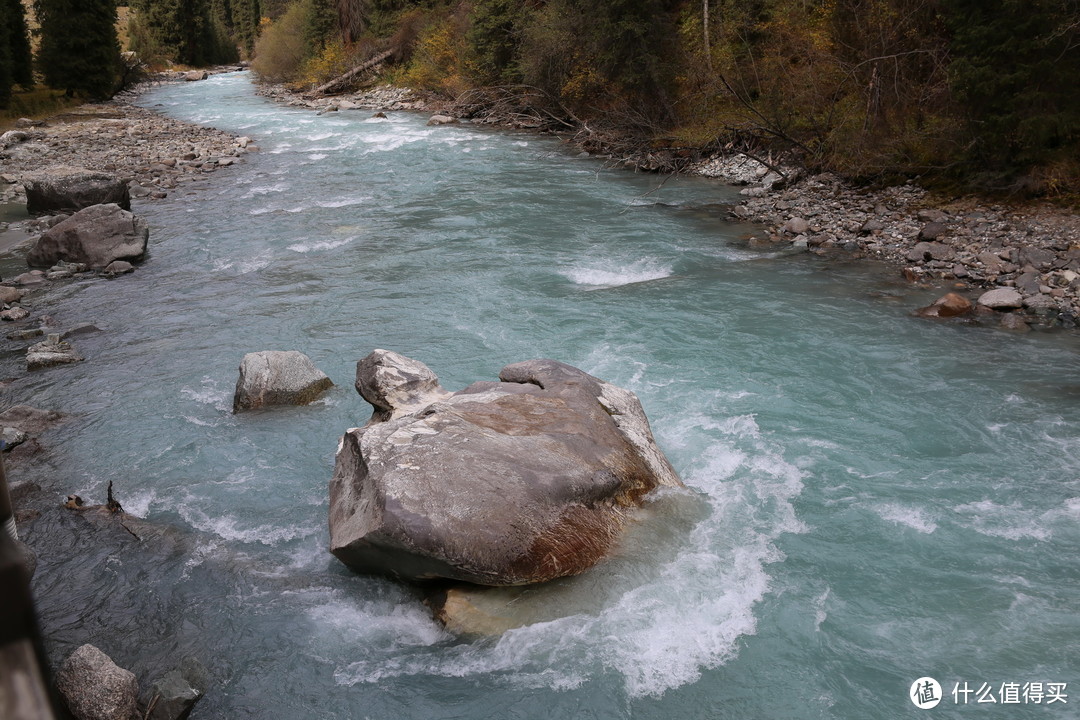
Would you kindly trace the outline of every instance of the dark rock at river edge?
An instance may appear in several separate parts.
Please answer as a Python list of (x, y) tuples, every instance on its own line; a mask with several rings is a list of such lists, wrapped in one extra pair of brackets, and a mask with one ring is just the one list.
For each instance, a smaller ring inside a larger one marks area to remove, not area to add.
[(42, 214), (64, 210), (71, 211), (83, 209), (94, 205), (115, 203), (125, 210), (130, 210), (130, 197), (127, 183), (109, 174), (77, 167), (60, 166), (30, 175), (24, 181), (27, 209), (30, 214)]

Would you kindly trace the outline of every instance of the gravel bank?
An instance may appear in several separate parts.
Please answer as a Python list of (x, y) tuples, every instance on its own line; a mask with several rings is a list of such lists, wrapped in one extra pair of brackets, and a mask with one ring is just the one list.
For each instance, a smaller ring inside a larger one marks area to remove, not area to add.
[[(985, 323), (999, 322), (1008, 329), (1024, 329), (1029, 326), (1080, 328), (1080, 215), (1047, 205), (1010, 206), (984, 203), (968, 198), (945, 202), (912, 184), (871, 191), (854, 188), (831, 174), (801, 177), (794, 171), (783, 167), (787, 179), (760, 162), (743, 156), (710, 159), (696, 166), (695, 173), (744, 185), (744, 200), (732, 208), (732, 217), (763, 225), (766, 230), (749, 243), (762, 247), (787, 245), (818, 254), (844, 253), (878, 259), (897, 266), (909, 281), (942, 286), (969, 298), (974, 303), (973, 316)], [(1014, 301), (991, 308), (989, 304), (1000, 292), (979, 303), (988, 291), (1002, 288), (1015, 289)]]

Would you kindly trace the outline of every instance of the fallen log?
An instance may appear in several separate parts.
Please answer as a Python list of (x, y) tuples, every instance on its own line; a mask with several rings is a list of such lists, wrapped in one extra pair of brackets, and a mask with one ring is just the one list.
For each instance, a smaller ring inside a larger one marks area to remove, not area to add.
[(345, 73), (315, 89), (313, 94), (325, 94), (333, 91), (342, 89), (350, 82), (363, 73), (371, 69), (384, 62), (392, 56), (395, 51), (391, 49), (374, 56)]

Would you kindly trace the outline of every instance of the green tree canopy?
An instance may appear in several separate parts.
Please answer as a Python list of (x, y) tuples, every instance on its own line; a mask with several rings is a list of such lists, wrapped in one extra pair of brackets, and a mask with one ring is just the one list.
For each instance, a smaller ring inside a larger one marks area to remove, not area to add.
[(119, 65), (119, 45), (115, 29), (116, 15), (116, 0), (35, 0), (34, 6), (41, 33), (41, 40), (38, 53), (38, 65), (48, 85), (67, 91), (69, 95), (79, 91), (95, 99), (109, 98), (115, 90)]

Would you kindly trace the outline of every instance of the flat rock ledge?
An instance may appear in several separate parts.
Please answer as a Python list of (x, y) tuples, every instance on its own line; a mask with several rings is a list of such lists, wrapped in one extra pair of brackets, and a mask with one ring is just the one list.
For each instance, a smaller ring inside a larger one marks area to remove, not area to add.
[(327, 375), (317, 368), (310, 358), (298, 351), (262, 351), (246, 354), (239, 367), (239, 376), (234, 395), (233, 413), (264, 407), (288, 405), (305, 405), (314, 401), (333, 384)]
[(503, 367), (498, 382), (477, 382), (454, 394), (441, 388), (434, 373), (422, 363), (386, 350), (377, 350), (357, 364), (356, 389), (376, 410), (366, 427), (349, 429), (341, 440), (330, 490), (331, 552), (355, 571), (390, 575), (412, 581), (447, 579), (492, 586), (526, 585), (580, 573), (609, 556), (621, 538), (628, 521), (654, 489), (684, 487), (655, 441), (636, 395), (556, 360), (532, 360)]

